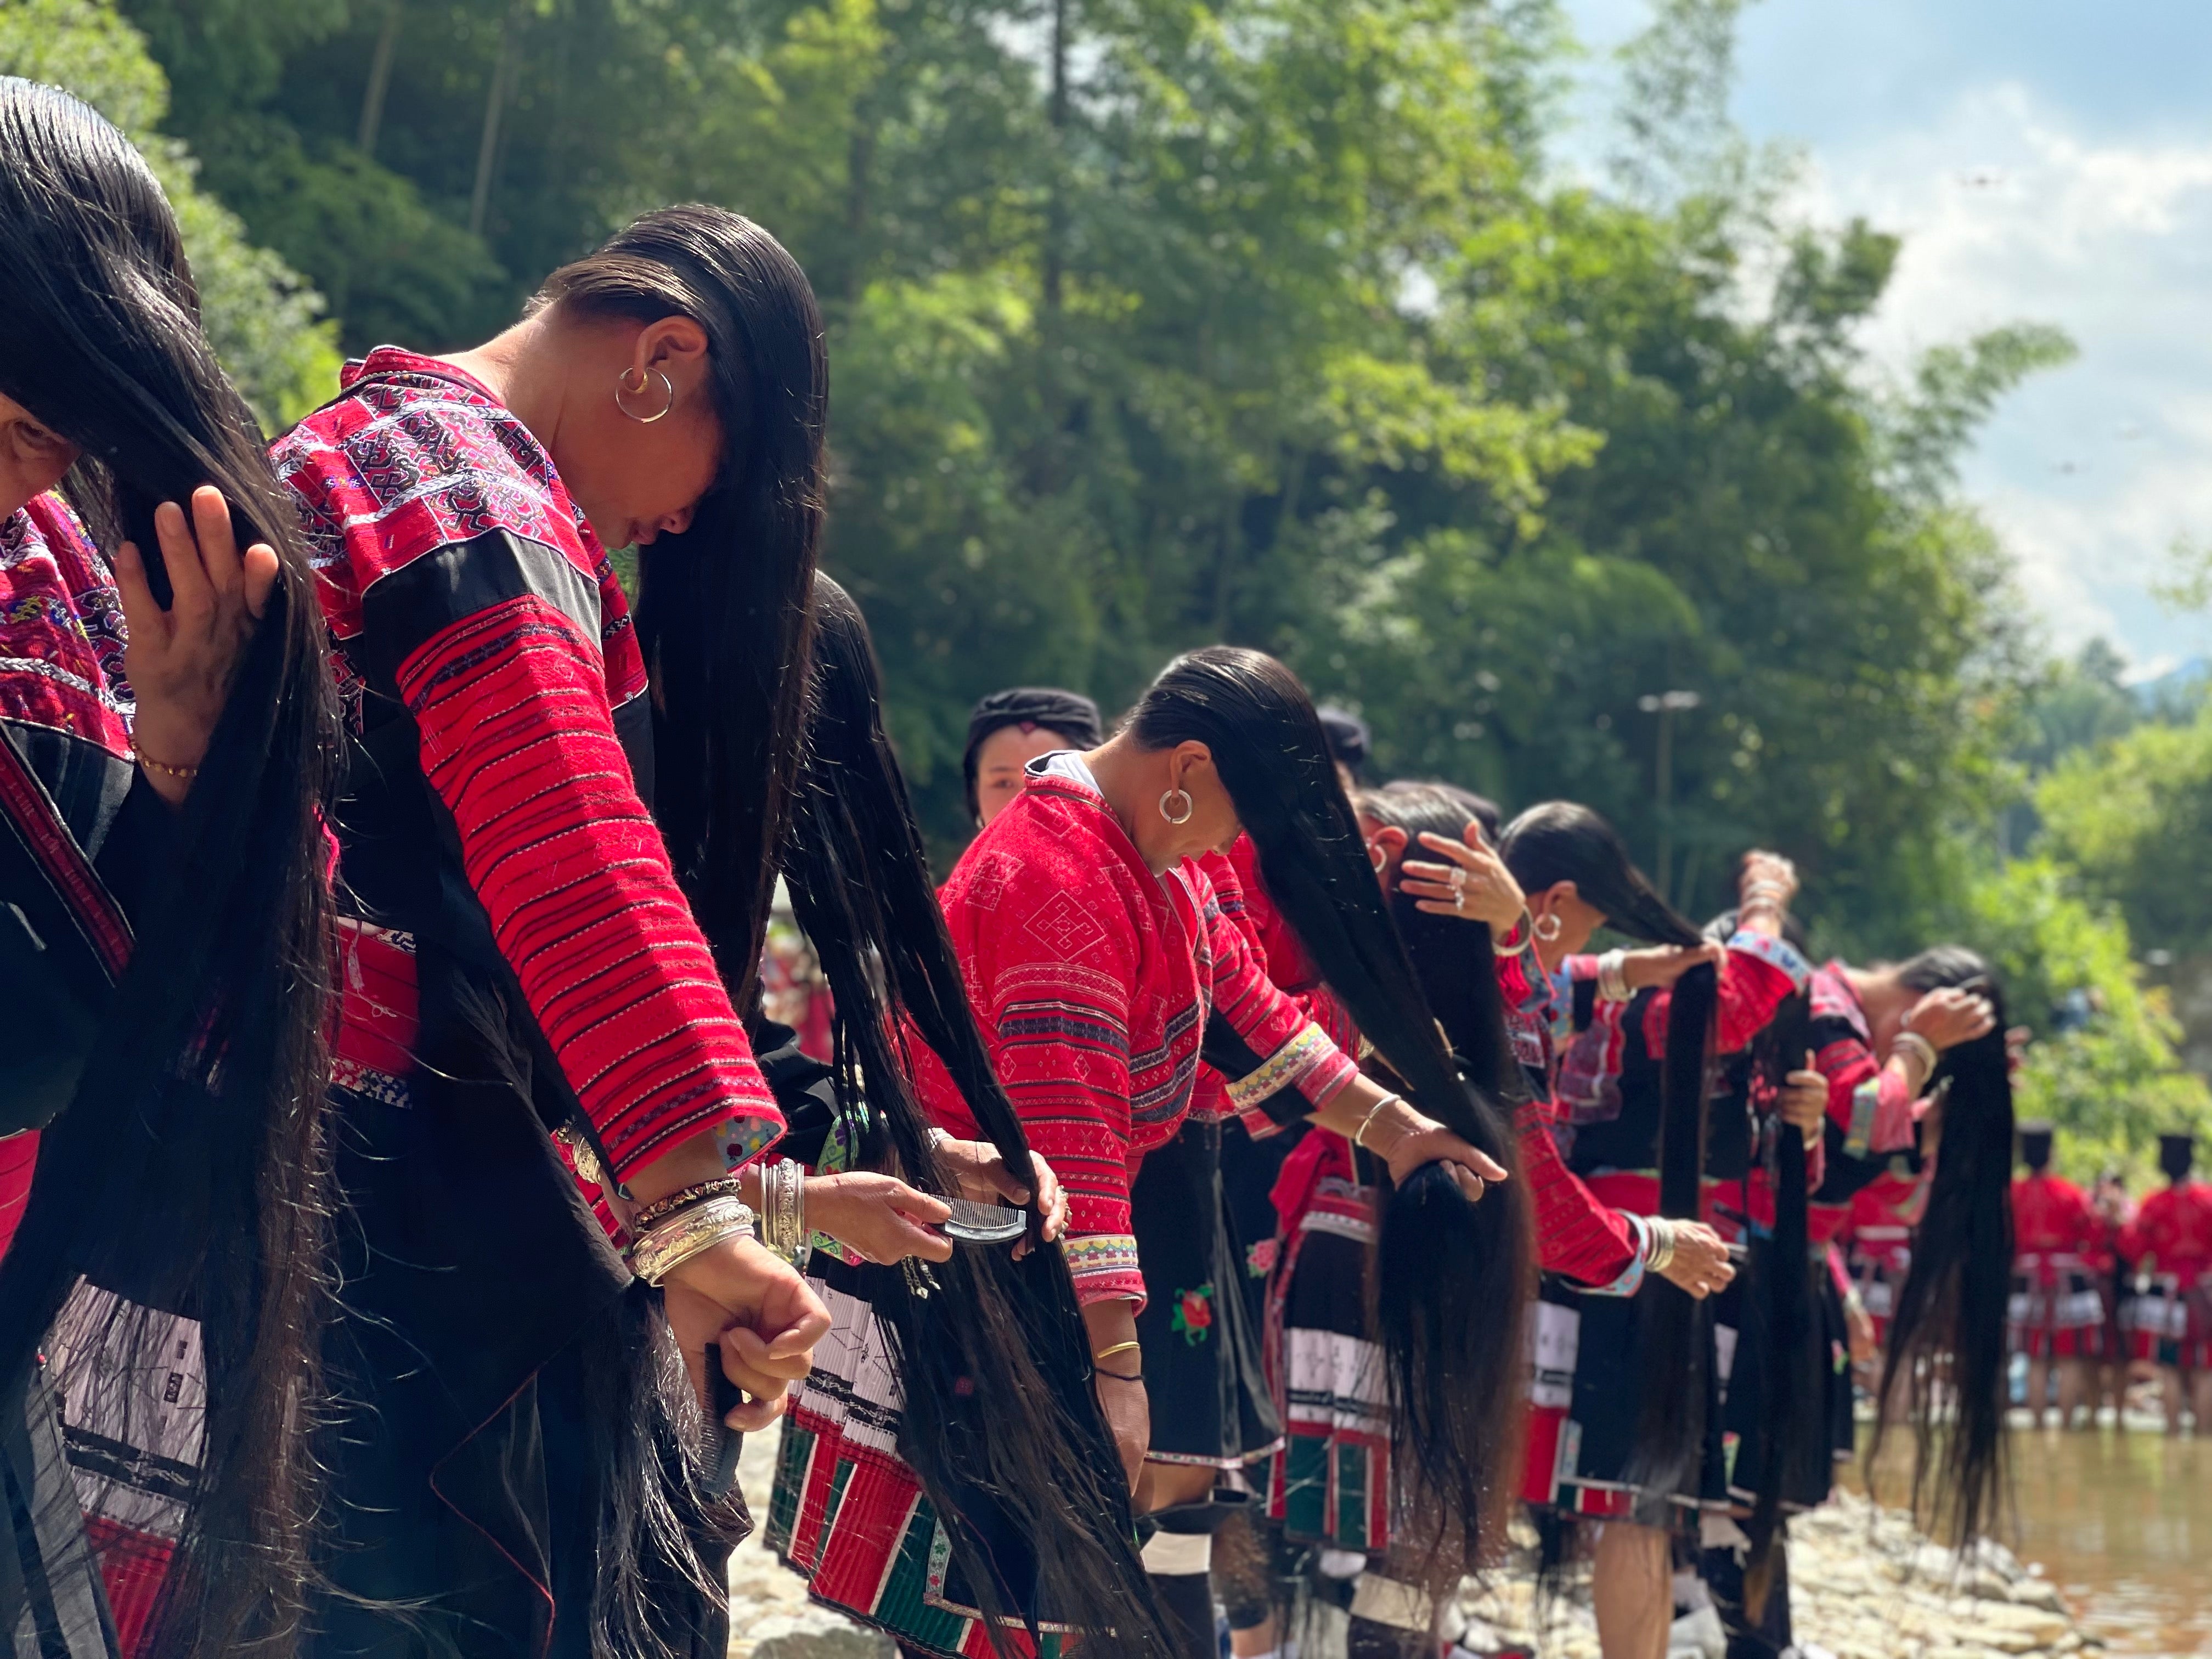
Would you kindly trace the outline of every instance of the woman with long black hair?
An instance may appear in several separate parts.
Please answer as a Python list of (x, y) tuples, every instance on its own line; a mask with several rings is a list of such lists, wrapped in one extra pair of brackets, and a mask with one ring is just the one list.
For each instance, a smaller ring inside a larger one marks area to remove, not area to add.
[[(1432, 1601), (1407, 1575), (1392, 1547), (1389, 1435), (1362, 1288), (1369, 1272), (1376, 1185), (1372, 1161), (1336, 1136), (1309, 1136), (1279, 1184), (1285, 1244), (1269, 1338), (1290, 1440), (1271, 1490), (1271, 1507), (1293, 1540), (1319, 1547), (1323, 1572), (1352, 1579), (1349, 1642), (1355, 1656), (1418, 1651), (1432, 1637)], [(1548, 1072), (1523, 1073), (1510, 1036), (1492, 939), (1534, 936), (1519, 885), (1484, 842), (1476, 805), (1448, 785), (1402, 782), (1361, 793), (1356, 803), (1370, 857), (1421, 983), (1463, 1076), (1513, 1110), (1522, 1178), (1530, 1195), (1538, 1264), (1594, 1294), (1630, 1295), (1638, 1289), (1662, 1230), (1600, 1204), (1563, 1164), (1551, 1135)], [(1697, 1296), (1728, 1273), (1726, 1255), (1707, 1229), (1692, 1221), (1663, 1232), (1673, 1249), (1662, 1269)]]
[[(835, 988), (836, 1012), (825, 1134), (805, 1111), (793, 1117), (795, 1158), (763, 1172), (773, 1235), (803, 1259), (811, 1230), (860, 1249), (812, 1252), (808, 1272), (836, 1322), (784, 1429), (769, 1540), (821, 1601), (890, 1632), (908, 1652), (959, 1659), (1038, 1650), (1053, 1634), (1081, 1631), (1085, 1649), (1134, 1655), (1160, 1651), (1118, 1455), (1093, 1395), (1073, 1284), (1058, 1243), (1066, 1202), (991, 1071), (938, 907), (904, 781), (881, 720), (879, 675), (863, 617), (842, 587), (817, 578), (815, 704), (781, 864), (794, 910)], [(902, 1174), (944, 1232), (863, 1242), (843, 1220), (867, 1201), (821, 1202), (843, 1183), (888, 1182)], [(961, 1140), (931, 1125), (915, 1104), (912, 1080), (918, 1068), (968, 1107), (981, 1138)]]
[[(1825, 1247), (1847, 1219), (1854, 1196), (1903, 1158), (1927, 1184), (1927, 1196), (1890, 1323), (1877, 1400), (1881, 1406), (1868, 1468), (1895, 1418), (1911, 1419), (1916, 1448), (1909, 1496), (1917, 1520), (1952, 1541), (1968, 1542), (1997, 1522), (2004, 1502), (2005, 1325), (2013, 1249), (2009, 1194), (2014, 1137), (2001, 996), (1990, 965), (1972, 950), (1941, 945), (1899, 963), (1858, 969), (1836, 960), (1818, 969), (1810, 984), (1814, 1063), (1828, 1090), (1820, 1178), (1808, 1206), (1813, 1244)], [(1831, 1433), (1838, 1455), (1850, 1453), (1850, 1422), (1839, 1410)], [(1952, 1422), (1939, 1424), (1939, 1398), (1956, 1405)]]
[[(822, 510), (826, 374), (820, 320), (804, 273), (765, 230), (720, 209), (684, 206), (647, 215), (547, 280), (523, 321), (480, 348), (439, 359), (384, 347), (344, 372), (342, 393), (276, 447), (316, 560), (354, 752), (339, 822), (343, 1000), (337, 1046), (344, 1296), (330, 1361), (341, 1405), (317, 1443), (330, 1474), (317, 1653), (720, 1651), (724, 1594), (714, 1539), (744, 1525), (701, 1489), (691, 1448), (709, 1375), (753, 1396), (726, 1413), (729, 1427), (765, 1427), (829, 1319), (795, 1270), (757, 1243), (735, 1176), (783, 1127), (725, 987), (754, 975), (805, 701), (808, 604)], [(641, 606), (634, 623), (605, 550), (641, 547)], [(578, 1182), (609, 1205), (631, 1242), (617, 1254)], [(667, 1384), (680, 1359), (696, 1399)]]
[(198, 329), (197, 295), (172, 210), (137, 151), (94, 111), (57, 89), (0, 78), (0, 258), (9, 274), (0, 330), (0, 987), (20, 1036), (0, 1063), (0, 1136), (42, 1129), (27, 1211), (0, 1266), (0, 1474), (11, 1516), (0, 1559), (0, 1646), (52, 1656), (285, 1651), (296, 1638), (316, 1482), (295, 1425), (318, 1398), (313, 1335), (325, 1266), (322, 1101), (329, 899), (319, 818), (336, 746), (335, 714), (307, 562), (249, 413)]
[[(1670, 1233), (1705, 1215), (1704, 1166), (1713, 1056), (1743, 1049), (1809, 971), (1780, 936), (1794, 880), (1784, 860), (1752, 854), (1741, 872), (1741, 925), (1723, 949), (1668, 907), (1630, 860), (1618, 834), (1597, 813), (1567, 802), (1531, 807), (1505, 828), (1499, 852), (1526, 895), (1536, 939), (1560, 951), (1569, 984), (1562, 997), (1573, 1033), (1559, 1060), (1554, 1090), (1566, 1163), (1599, 1199)], [(1544, 1293), (1550, 1352), (1544, 1365), (1573, 1378), (1552, 1480), (1563, 1514), (1598, 1522), (1592, 1585), (1607, 1659), (1663, 1652), (1669, 1618), (1668, 1542), (1677, 1498), (1698, 1498), (1705, 1464), (1715, 1353), (1711, 1322), (1700, 1302), (1668, 1284), (1650, 1284), (1633, 1299), (1582, 1297), (1548, 1284)], [(1588, 957), (1577, 954), (1600, 924), (1656, 947)]]
[[(1261, 653), (1218, 646), (1170, 664), (1108, 744), (1038, 762), (1028, 787), (966, 852), (943, 891), (947, 919), (997, 1068), (1036, 1147), (1051, 1158), (1071, 1191), (1070, 1255), (1098, 1370), (1097, 1390), (1145, 1510), (1181, 1510), (1171, 1559), (1154, 1558), (1154, 1579), (1192, 1652), (1212, 1650), (1204, 1540), (1213, 1468), (1145, 1461), (1152, 1439), (1136, 1318), (1149, 1293), (1143, 1238), (1131, 1231), (1131, 1170), (1176, 1133), (1188, 1109), (1202, 1033), (1235, 1109), (1301, 1112), (1382, 1157), (1395, 1187), (1382, 1226), (1376, 1291), (1387, 1376), (1415, 1534), (1446, 1576), (1478, 1556), (1498, 1513), (1513, 1446), (1528, 1236), (1518, 1183), (1504, 1185), (1510, 1139), (1492, 1103), (1470, 1091), (1452, 1066), (1380, 898), (1312, 704), (1290, 672)], [(1240, 830), (1251, 837), (1267, 890), (1362, 1030), (1410, 1086), (1402, 1094), (1373, 1082), (1266, 978), (1242, 933), (1222, 916), (1197, 856), (1230, 846)], [(1167, 1286), (1186, 1341), (1202, 1344), (1211, 1324), (1205, 1285)]]

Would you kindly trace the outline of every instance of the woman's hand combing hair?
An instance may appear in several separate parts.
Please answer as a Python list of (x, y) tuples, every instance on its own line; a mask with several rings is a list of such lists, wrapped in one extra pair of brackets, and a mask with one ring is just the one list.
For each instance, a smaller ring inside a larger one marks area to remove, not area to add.
[(264, 542), (239, 553), (225, 497), (212, 486), (202, 486), (192, 494), (191, 520), (174, 502), (162, 502), (154, 519), (172, 597), (166, 610), (155, 599), (143, 556), (134, 543), (124, 542), (115, 559), (115, 574), (128, 631), (124, 664), (137, 702), (132, 738), (148, 781), (172, 805), (182, 804), (228, 699), (231, 682), (273, 588), (278, 571), (276, 554)]

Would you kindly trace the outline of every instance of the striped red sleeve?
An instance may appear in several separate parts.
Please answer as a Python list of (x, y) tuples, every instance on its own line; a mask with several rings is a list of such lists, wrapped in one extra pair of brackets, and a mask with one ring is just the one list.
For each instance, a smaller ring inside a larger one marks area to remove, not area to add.
[(561, 608), (524, 592), (442, 626), (398, 664), (398, 688), (419, 730), (423, 773), (455, 821), (466, 876), (488, 911), (498, 946), (621, 1178), (690, 1136), (733, 1121), (732, 1162), (772, 1143), (783, 1124), (685, 901), (615, 732), (598, 641)]
[(1547, 1102), (1525, 1101), (1516, 1113), (1516, 1131), (1522, 1177), (1529, 1183), (1541, 1267), (1590, 1286), (1612, 1285), (1639, 1261), (1639, 1243), (1630, 1223), (1621, 1213), (1601, 1203), (1561, 1158), (1553, 1131), (1552, 1110)]

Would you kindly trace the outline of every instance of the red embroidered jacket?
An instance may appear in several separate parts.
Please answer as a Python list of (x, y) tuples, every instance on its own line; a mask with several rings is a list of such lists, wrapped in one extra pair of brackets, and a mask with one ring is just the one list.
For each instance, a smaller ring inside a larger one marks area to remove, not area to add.
[(2120, 1230), (2119, 1254), (2140, 1272), (2179, 1275), (2185, 1286), (2212, 1270), (2212, 1185), (2191, 1179), (2152, 1193), (2143, 1200), (2134, 1218)]
[(2106, 1231), (2081, 1188), (2062, 1177), (2048, 1174), (2031, 1175), (2014, 1179), (2010, 1192), (2016, 1255), (2021, 1258), (2080, 1257), (2085, 1268), (2094, 1271), (2110, 1266), (2103, 1253)]
[[(1218, 1011), (1261, 1060), (1258, 1070), (1229, 1085), (1230, 1105), (1240, 1110), (1287, 1087), (1318, 1105), (1351, 1080), (1357, 1067), (1299, 1008), (1269, 982), (1241, 929), (1224, 915), (1206, 872), (1192, 862), (1154, 877), (1094, 786), (1062, 757), (984, 830), (956, 866), (940, 894), (951, 937), (993, 1061), (1039, 1153), (1052, 1164), (1070, 1194), (1069, 1261), (1084, 1301), (1145, 1296), (1129, 1213), (1129, 1182), (1146, 1152), (1170, 1139), (1190, 1109), (1202, 1030), (1209, 1010)], [(933, 1116), (957, 1133), (975, 1133), (970, 1116), (937, 1066), (917, 1056), (917, 1082)]]
[(345, 371), (344, 394), (276, 443), (272, 459), (297, 497), (355, 729), (365, 695), (398, 700), (416, 724), (422, 773), (458, 827), (465, 874), (489, 915), (496, 944), (620, 1176), (692, 1134), (726, 1125), (733, 1164), (773, 1141), (782, 1122), (672, 869), (617, 733), (617, 720), (644, 718), (645, 674), (626, 605), (605, 553), (533, 435), (478, 382), (449, 365), (385, 347)]

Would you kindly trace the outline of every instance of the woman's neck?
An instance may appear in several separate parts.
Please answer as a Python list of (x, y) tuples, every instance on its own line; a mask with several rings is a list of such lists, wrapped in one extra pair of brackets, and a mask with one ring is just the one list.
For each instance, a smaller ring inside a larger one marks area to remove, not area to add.
[(474, 377), (518, 419), (550, 453), (558, 431), (566, 381), (558, 340), (547, 313), (522, 320), (477, 348), (447, 354), (441, 359)]
[(1140, 811), (1146, 800), (1158, 792), (1152, 775), (1158, 770), (1153, 757), (1120, 735), (1082, 756), (1110, 811), (1148, 868), (1158, 877), (1178, 860), (1180, 854), (1168, 846), (1151, 846), (1139, 827), (1145, 822)]

